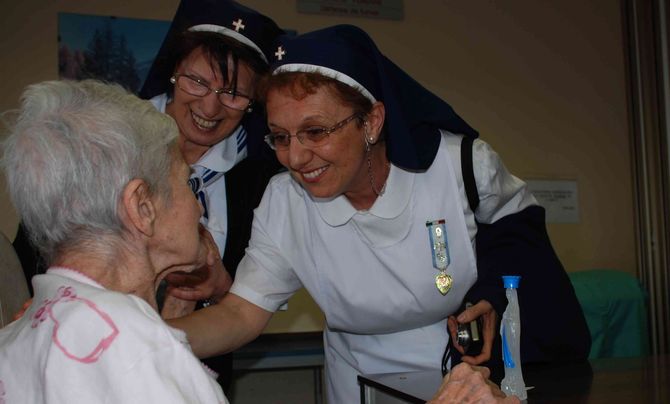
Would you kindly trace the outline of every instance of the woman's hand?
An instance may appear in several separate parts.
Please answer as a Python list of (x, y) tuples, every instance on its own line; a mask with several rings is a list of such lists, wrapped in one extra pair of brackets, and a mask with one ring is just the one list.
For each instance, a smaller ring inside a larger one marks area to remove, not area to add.
[[(497, 315), (491, 304), (485, 300), (481, 300), (476, 304), (467, 308), (457, 317), (449, 316), (448, 321), (448, 326), (454, 347), (462, 354), (462, 361), (471, 365), (477, 365), (489, 360), (491, 356), (491, 352), (495, 336), (497, 320)], [(471, 322), (479, 317), (482, 317), (482, 323), (483, 345), (481, 353), (475, 357), (466, 355), (463, 347), (458, 344), (458, 325)]]
[(490, 372), (488, 368), (475, 366), (471, 366), (465, 363), (461, 363), (453, 368), (445, 377), (441, 386), (437, 393), (427, 404), (464, 403), (480, 403), (482, 404), (497, 403), (513, 404), (520, 403), (519, 399), (515, 396), (506, 397), (504, 393), (493, 383), (488, 379)]
[(25, 302), (24, 303), (17, 313), (16, 312), (13, 316), (13, 321), (20, 319), (25, 313), (31, 305), (32, 303), (32, 297)]
[(221, 262), (219, 251), (211, 235), (202, 225), (200, 230), (201, 240), (201, 261), (196, 270), (188, 272), (179, 271), (168, 274), (165, 279), (168, 281), (167, 293), (171, 296), (179, 299), (195, 301), (207, 299), (214, 302), (221, 300), (231, 287), (232, 283), (232, 278)]

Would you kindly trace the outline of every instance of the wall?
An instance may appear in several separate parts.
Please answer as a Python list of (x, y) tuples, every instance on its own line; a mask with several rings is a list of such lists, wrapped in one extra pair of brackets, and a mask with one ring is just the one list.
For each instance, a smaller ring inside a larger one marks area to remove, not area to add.
[[(500, 154), (511, 171), (521, 178), (572, 179), (578, 182), (581, 220), (578, 224), (548, 225), (552, 241), (567, 270), (575, 271), (599, 267), (615, 268), (636, 274), (631, 167), (627, 116), (620, 2), (608, 0), (512, 0), (501, 2), (486, 0), (463, 1), (445, 0), (405, 1), (405, 19), (400, 21), (334, 17), (298, 14), (294, 0), (243, 0), (244, 4), (272, 16), (281, 26), (302, 32), (337, 23), (353, 23), (367, 30), (386, 54), (438, 95), (446, 99)], [(29, 83), (57, 77), (57, 36), (56, 15), (59, 11), (169, 20), (177, 4), (176, 0), (138, 0), (134, 2), (55, 0), (51, 1), (25, 0), (20, 2), (0, 0), (4, 20), (0, 27), (0, 84), (3, 96), (0, 100), (0, 110), (15, 108), (22, 88)], [(13, 239), (17, 220), (4, 192), (0, 196), (0, 230)], [(317, 311), (300, 329), (319, 328), (321, 321)], [(271, 330), (283, 331), (295, 326), (291, 321), (272, 324)], [(289, 303), (291, 308), (310, 301), (302, 295), (298, 304)], [(292, 319), (290, 310), (277, 316)]]

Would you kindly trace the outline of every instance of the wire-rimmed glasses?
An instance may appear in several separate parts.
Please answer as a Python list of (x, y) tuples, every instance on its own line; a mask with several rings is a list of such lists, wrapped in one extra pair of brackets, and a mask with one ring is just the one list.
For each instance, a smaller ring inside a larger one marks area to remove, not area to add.
[(180, 89), (188, 94), (199, 97), (203, 97), (212, 92), (216, 94), (219, 101), (222, 105), (235, 110), (243, 111), (249, 108), (253, 102), (252, 98), (246, 95), (240, 93), (235, 90), (222, 88), (218, 89), (211, 88), (207, 83), (200, 79), (186, 74), (175, 73), (170, 79), (171, 83), (176, 85)]
[(288, 149), (292, 137), (296, 137), (302, 145), (311, 148), (318, 147), (326, 144), (330, 134), (342, 128), (354, 119), (359, 117), (359, 113), (355, 113), (330, 127), (312, 126), (300, 130), (294, 135), (287, 133), (275, 132), (267, 134), (264, 138), (266, 143), (274, 150), (284, 150)]

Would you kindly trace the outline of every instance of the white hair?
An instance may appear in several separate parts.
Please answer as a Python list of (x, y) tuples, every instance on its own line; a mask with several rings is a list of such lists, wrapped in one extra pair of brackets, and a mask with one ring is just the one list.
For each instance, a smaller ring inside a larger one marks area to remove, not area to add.
[(107, 84), (92, 80), (78, 81), (48, 81), (28, 86), (21, 97), (21, 106), (8, 138), (4, 143), (3, 165), (6, 171), (9, 194), (33, 242), (48, 263), (61, 252), (82, 244), (101, 247), (101, 239), (123, 235), (123, 228), (118, 208), (122, 191), (129, 181), (136, 178), (143, 179), (153, 194), (169, 199), (169, 175), (173, 157), (170, 149), (174, 146), (178, 130), (173, 120), (155, 109), (148, 101), (141, 100), (117, 85)]

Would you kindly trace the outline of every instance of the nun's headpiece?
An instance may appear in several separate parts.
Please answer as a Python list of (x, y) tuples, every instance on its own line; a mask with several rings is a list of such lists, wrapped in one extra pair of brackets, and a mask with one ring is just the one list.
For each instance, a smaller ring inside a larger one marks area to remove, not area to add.
[(174, 61), (168, 60), (171, 47), (176, 38), (185, 31), (199, 31), (214, 32), (234, 39), (248, 46), (257, 52), (262, 60), (268, 63), (272, 54), (276, 49), (276, 38), (285, 32), (279, 28), (274, 21), (256, 11), (230, 0), (181, 0), (170, 27), (144, 83), (140, 96), (144, 98), (149, 98), (167, 91)]
[(400, 167), (412, 170), (426, 170), (432, 163), (440, 142), (440, 129), (477, 138), (478, 133), (456, 114), (450, 105), (429, 91), (403, 71), (380, 52), (371, 38), (360, 28), (349, 25), (339, 25), (296, 36), (282, 36), (271, 60), (273, 74), (284, 72), (314, 72), (330, 77), (355, 88), (373, 102), (380, 101), (385, 105), (386, 115), (384, 128), (386, 136), (387, 154), (391, 162)]

